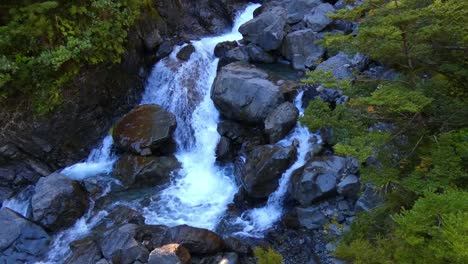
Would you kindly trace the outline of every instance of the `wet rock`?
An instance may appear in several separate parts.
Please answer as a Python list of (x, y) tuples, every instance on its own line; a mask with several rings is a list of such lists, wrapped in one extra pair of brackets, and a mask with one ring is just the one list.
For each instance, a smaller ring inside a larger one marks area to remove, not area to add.
[(293, 32), (287, 35), (283, 43), (281, 51), (283, 56), (292, 62), (293, 68), (297, 70), (304, 70), (307, 68), (318, 65), (319, 61), (325, 53), (325, 49), (314, 43), (320, 38), (312, 29), (306, 29)]
[(93, 264), (98, 262), (103, 257), (100, 250), (99, 245), (92, 237), (87, 237), (82, 239), (71, 242), (70, 248), (72, 252), (71, 256), (65, 261), (65, 264)]
[(215, 47), (214, 53), (216, 57), (221, 58), (225, 57), (227, 52), (239, 46), (237, 42), (238, 41), (226, 41), (224, 42), (218, 43)]
[(173, 172), (181, 168), (181, 165), (174, 156), (163, 156), (159, 157), (151, 156), (145, 157), (128, 154), (121, 157), (114, 166), (113, 176), (122, 182), (123, 185), (127, 187), (155, 185), (156, 184), (163, 184), (169, 181)]
[(273, 144), (282, 139), (293, 129), (296, 124), (299, 112), (295, 105), (289, 102), (285, 102), (279, 106), (269, 114), (265, 120), (265, 132), (268, 136), (269, 142)]
[(174, 45), (171, 40), (164, 40), (160, 45), (156, 53), (156, 58), (160, 58), (159, 59), (169, 56), (167, 55), (170, 55), (174, 48)]
[(244, 243), (238, 239), (231, 237), (229, 237), (224, 239), (226, 247), (226, 251), (233, 252), (244, 255), (247, 255), (252, 253), (252, 250), (249, 244)]
[(164, 41), (159, 32), (159, 30), (155, 29), (152, 30), (152, 31), (147, 34), (143, 37), (144, 45), (146, 49), (146, 50), (151, 52), (156, 51), (156, 50), (160, 44)]
[(231, 145), (230, 140), (226, 137), (223, 136), (218, 143), (216, 150), (216, 157), (218, 161), (222, 161), (221, 162), (230, 160), (232, 155), (231, 154)]
[(373, 186), (368, 184), (365, 188), (364, 192), (361, 196), (357, 201), (355, 205), (355, 209), (357, 213), (364, 211), (369, 211), (383, 204), (384, 203), (384, 199), (383, 198)]
[(250, 62), (270, 63), (272, 63), (275, 61), (275, 58), (267, 52), (260, 47), (256, 45), (251, 43), (252, 44), (247, 45), (246, 48)]
[(113, 138), (115, 143), (120, 149), (141, 155), (143, 154), (148, 155), (154, 153), (161, 152), (166, 153), (174, 151), (172, 143), (172, 135), (176, 127), (176, 119), (174, 115), (157, 105), (151, 104), (136, 107), (117, 122), (113, 131)]
[(38, 182), (35, 189), (35, 193), (32, 197), (31, 203), (32, 209), (33, 219), (49, 229), (54, 231), (71, 226), (75, 223), (77, 219), (83, 215), (88, 210), (88, 201), (86, 193), (80, 184), (76, 181), (72, 180), (64, 175), (58, 173), (54, 173), (46, 177), (41, 178)]
[(237, 175), (239, 177), (243, 187), (252, 198), (266, 198), (273, 192), (276, 190), (279, 184), (279, 180), (284, 172), (289, 168), (296, 159), (297, 150), (293, 147), (285, 147), (274, 145), (265, 145), (256, 147), (248, 154), (247, 161), (242, 171), (238, 172)]
[(0, 260), (4, 263), (33, 263), (41, 259), (42, 256), (47, 252), (50, 239), (49, 235), (39, 226), (35, 224), (18, 214), (6, 208), (2, 208), (0, 211), (0, 232)]
[(240, 27), (239, 32), (241, 32), (245, 39), (260, 46), (265, 50), (268, 51), (277, 49), (280, 46), (285, 35), (285, 28), (286, 24), (287, 14), (286, 10), (280, 7), (273, 7), (273, 8), (255, 17), (255, 18), (244, 24)]
[(223, 239), (215, 233), (206, 229), (192, 227), (185, 225), (181, 225), (168, 229), (164, 241), (165, 244), (176, 243), (181, 245), (188, 249), (191, 254), (213, 254), (219, 252), (223, 250), (225, 246)]
[(180, 49), (176, 56), (177, 58), (184, 61), (188, 61), (193, 53), (195, 52), (195, 49), (193, 45), (191, 44), (189, 44)]
[(321, 213), (319, 209), (315, 207), (302, 208), (298, 207), (296, 210), (298, 218), (299, 221), (302, 226), (307, 228), (308, 229), (318, 229), (322, 227), (325, 222), (325, 216)]
[(147, 251), (151, 251), (155, 248), (160, 247), (164, 245), (163, 241), (165, 238), (166, 233), (169, 228), (169, 227), (161, 225), (139, 225), (136, 231), (135, 239), (143, 245), (149, 250)]
[(252, 123), (260, 123), (266, 118), (268, 114), (285, 100), (278, 86), (268, 80), (268, 73), (243, 63), (236, 62), (223, 67), (216, 78), (211, 92), (211, 96), (216, 106), (223, 115), (232, 119)]
[(107, 229), (115, 226), (119, 226), (127, 223), (139, 225), (144, 225), (145, 218), (141, 214), (141, 213), (131, 208), (124, 205), (118, 205), (111, 209), (107, 216), (106, 216), (101, 220), (99, 225), (94, 229)]
[(137, 225), (131, 224), (125, 224), (125, 225), (108, 230), (100, 237), (99, 242), (102, 253), (106, 259), (115, 263), (129, 264), (138, 261), (144, 263), (148, 261), (149, 252), (145, 247), (136, 241), (134, 237), (137, 229)]
[(0, 205), (4, 203), (2, 202), (7, 199), (12, 195), (13, 195), (13, 190), (7, 187), (4, 187), (0, 186)]
[(330, 156), (328, 157), (315, 158), (306, 163), (306, 165), (294, 172), (292, 176), (289, 191), (292, 197), (302, 205), (310, 205), (311, 203), (336, 194), (337, 192), (337, 184), (341, 179), (349, 174), (356, 174), (359, 167), (358, 162), (354, 159), (335, 156)]
[(348, 198), (355, 198), (357, 197), (360, 190), (360, 182), (358, 177), (354, 175), (348, 175), (337, 185), (337, 189), (338, 193)]
[(348, 78), (349, 79), (353, 78), (353, 73), (356, 71), (361, 71), (367, 66), (368, 60), (365, 56), (358, 54), (352, 57), (340, 51), (338, 54), (328, 59), (317, 66), (316, 70), (331, 71), (334, 76), (340, 79), (344, 79)]
[(290, 1), (289, 5), (287, 7), (288, 15), (287, 20), (288, 18), (288, 23), (293, 24), (300, 22), (308, 12), (322, 3), (321, 0), (296, 0), (294, 1)]
[(169, 244), (162, 247), (157, 248), (152, 251), (149, 256), (148, 264), (187, 264), (191, 263), (191, 256), (188, 250), (182, 246), (178, 244)]
[(322, 30), (328, 26), (333, 20), (332, 19), (328, 17), (328, 15), (335, 12), (334, 8), (331, 4), (327, 3), (322, 3), (317, 6), (308, 14), (304, 16), (304, 20), (306, 24), (307, 28), (311, 29), (316, 32), (318, 32)]

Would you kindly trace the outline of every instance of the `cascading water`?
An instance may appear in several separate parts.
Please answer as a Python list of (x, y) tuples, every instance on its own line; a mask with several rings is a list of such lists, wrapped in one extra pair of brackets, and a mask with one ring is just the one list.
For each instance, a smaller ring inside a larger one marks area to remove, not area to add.
[[(299, 145), (297, 150), (298, 154), (296, 162), (287, 170), (283, 174), (279, 182), (279, 186), (277, 190), (269, 196), (267, 203), (264, 207), (256, 208), (249, 210), (245, 212), (233, 222), (234, 225), (243, 229), (235, 234), (242, 236), (263, 237), (264, 232), (269, 229), (279, 220), (283, 213), (283, 200), (286, 193), (291, 176), (293, 172), (304, 165), (307, 161), (308, 155), (313, 148), (321, 143), (320, 136), (310, 133), (309, 130), (298, 122), (293, 131), (284, 139), (277, 143), (278, 145), (289, 146), (295, 141)], [(295, 100), (295, 104), (300, 112), (300, 116), (303, 116), (304, 110), (302, 102), (303, 92), (300, 92)], [(312, 143), (311, 139), (314, 135), (318, 141)]]
[(191, 43), (195, 49), (189, 60), (185, 62), (178, 60), (175, 55), (183, 46), (175, 49), (172, 55), (156, 64), (150, 77), (142, 100), (142, 104), (153, 103), (161, 105), (176, 115), (178, 122), (178, 126), (175, 136), (179, 149), (175, 155), (182, 164), (182, 168), (178, 176), (171, 185), (156, 196), (150, 206), (144, 209), (146, 221), (151, 224), (163, 224), (171, 226), (182, 224), (187, 224), (193, 226), (214, 229), (237, 191), (237, 187), (228, 168), (217, 167), (215, 152), (220, 136), (217, 131), (217, 124), (219, 115), (210, 97), (210, 90), (216, 76), (218, 60), (214, 55), (214, 49), (217, 43), (242, 39), (242, 35), (238, 31), (239, 27), (244, 23), (253, 18), (253, 11), (261, 5), (253, 4), (248, 6), (244, 12), (237, 17), (232, 32), (220, 36), (204, 38)]
[(62, 170), (61, 173), (73, 179), (78, 180), (82, 180), (87, 178), (93, 176), (100, 174), (107, 174), (111, 172), (113, 165), (116, 160), (116, 157), (112, 155), (112, 147), (113, 141), (112, 136), (108, 135), (104, 139), (100, 147), (92, 150), (86, 161), (72, 165)]

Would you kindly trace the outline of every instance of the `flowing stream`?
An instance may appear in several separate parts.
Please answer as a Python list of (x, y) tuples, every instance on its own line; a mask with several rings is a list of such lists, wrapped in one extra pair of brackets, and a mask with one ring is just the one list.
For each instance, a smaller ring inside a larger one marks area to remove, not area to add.
[[(216, 76), (218, 60), (214, 55), (215, 45), (221, 42), (241, 40), (242, 36), (238, 31), (240, 26), (253, 18), (253, 12), (260, 4), (251, 4), (237, 16), (232, 31), (219, 36), (207, 37), (175, 48), (171, 55), (156, 64), (148, 80), (141, 104), (158, 104), (176, 115), (178, 125), (174, 135), (178, 147), (175, 155), (183, 166), (168, 187), (152, 195), (151, 200), (147, 206), (138, 208), (144, 214), (147, 224), (161, 224), (172, 226), (183, 224), (214, 230), (220, 221), (239, 188), (235, 183), (232, 166), (220, 166), (216, 164), (216, 147), (220, 137), (217, 131), (219, 114), (210, 97), (210, 90)], [(308, 152), (314, 147), (310, 140), (312, 134), (298, 122), (296, 128), (284, 139), (276, 144), (288, 146), (294, 142), (299, 143), (297, 161), (285, 172), (280, 180), (279, 188), (270, 196), (265, 206), (246, 211), (231, 223), (238, 230), (237, 235), (261, 237), (263, 232), (272, 227), (279, 219), (283, 213), (282, 204), (291, 174), (298, 168), (305, 164)], [(111, 184), (117, 184), (111, 176), (112, 168), (117, 158), (112, 152), (112, 136), (107, 136), (99, 147), (91, 152), (87, 160), (64, 169), (60, 172), (73, 179), (89, 181), (98, 178), (107, 185), (100, 197), (106, 196)], [(107, 215), (106, 211), (93, 212), (95, 202), (92, 202), (88, 213), (77, 221), (74, 226), (56, 235), (53, 240), (47, 263), (60, 263), (69, 253), (68, 245), (72, 241), (86, 236), (101, 219)], [(3, 207), (8, 207), (26, 216), (29, 212), (28, 195), (19, 195), (3, 203)], [(187, 45), (192, 45), (195, 49), (188, 61), (180, 61), (175, 55)], [(303, 113), (301, 92), (295, 102), (298, 109)]]

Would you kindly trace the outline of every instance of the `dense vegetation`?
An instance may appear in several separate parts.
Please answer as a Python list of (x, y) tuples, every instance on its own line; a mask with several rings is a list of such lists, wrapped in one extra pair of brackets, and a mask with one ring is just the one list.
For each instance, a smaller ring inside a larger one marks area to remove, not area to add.
[(55, 108), (60, 102), (62, 89), (76, 76), (83, 67), (100, 64), (107, 64), (119, 62), (123, 52), (128, 29), (138, 17), (141, 8), (148, 1), (136, 0), (59, 0), (51, 1), (29, 0), (8, 0), (0, 2), (0, 104), (11, 98), (20, 98), (27, 101), (27, 105), (32, 106), (36, 112), (45, 113)]
[(373, 183), (386, 199), (386, 203), (370, 212), (359, 215), (353, 224), (352, 230), (341, 243), (337, 251), (338, 256), (354, 263), (468, 263), (468, 99), (468, 56), (468, 2), (453, 0), (365, 0), (362, 5), (352, 10), (345, 10), (333, 15), (334, 18), (362, 22), (356, 35), (328, 34), (322, 43), (331, 51), (345, 50), (351, 53), (358, 52), (369, 54), (370, 58), (398, 71), (399, 76), (388, 80), (375, 80), (359, 74), (353, 81), (336, 79), (330, 73), (318, 71), (309, 73), (305, 82), (344, 90), (352, 99), (344, 105), (331, 106), (319, 100), (313, 101), (307, 110), (303, 122), (313, 129), (325, 127), (334, 131), (333, 143), (336, 154), (354, 156), (362, 162), (361, 177), (364, 181)]

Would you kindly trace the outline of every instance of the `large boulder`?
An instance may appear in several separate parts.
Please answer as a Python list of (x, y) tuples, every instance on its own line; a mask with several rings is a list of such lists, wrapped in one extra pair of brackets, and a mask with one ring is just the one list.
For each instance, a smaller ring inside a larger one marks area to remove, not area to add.
[(316, 70), (331, 71), (335, 77), (340, 79), (344, 79), (348, 78), (349, 79), (353, 78), (353, 73), (356, 71), (362, 71), (367, 65), (368, 61), (366, 57), (362, 55), (358, 54), (352, 57), (343, 52), (339, 52), (338, 54), (334, 56), (329, 58), (317, 66)]
[(256, 198), (265, 198), (267, 197), (278, 188), (279, 180), (284, 172), (291, 166), (296, 159), (297, 150), (293, 146), (285, 147), (274, 145), (263, 145), (255, 148), (249, 153), (247, 160), (241, 171), (236, 174), (239, 177), (243, 187), (247, 192), (249, 196)]
[(149, 254), (148, 250), (135, 239), (136, 231), (138, 226), (133, 224), (126, 224), (121, 226), (110, 229), (103, 233), (98, 242), (101, 249), (102, 253), (105, 258), (113, 263), (117, 263), (128, 264), (133, 263), (137, 261), (144, 263), (148, 261)]
[(329, 157), (325, 157), (315, 158), (306, 163), (307, 164), (293, 173), (289, 190), (293, 199), (294, 199), (302, 205), (307, 206), (314, 202), (327, 197), (337, 194), (337, 186), (346, 175), (354, 174), (357, 172), (359, 165), (355, 159), (335, 156), (331, 156)]
[(231, 119), (252, 123), (262, 123), (268, 114), (284, 101), (284, 97), (279, 87), (268, 80), (268, 74), (261, 70), (243, 63), (237, 62), (224, 66), (218, 74), (212, 88), (211, 96), (216, 106), (223, 115)]
[(358, 177), (354, 175), (348, 175), (337, 185), (337, 189), (338, 193), (348, 198), (355, 198), (357, 197), (360, 190), (360, 182)]
[(318, 207), (309, 207), (305, 208), (297, 207), (296, 210), (297, 215), (300, 225), (308, 229), (312, 230), (321, 228), (325, 222), (325, 217), (322, 213)]
[(323, 3), (313, 8), (310, 13), (304, 16), (304, 21), (307, 27), (308, 28), (316, 32), (318, 32), (324, 29), (331, 23), (333, 22), (333, 19), (329, 18), (328, 15), (334, 13), (335, 11), (334, 7), (331, 4), (327, 3)]
[(172, 136), (177, 124), (175, 116), (158, 105), (151, 104), (149, 105), (143, 105), (135, 108), (118, 121), (113, 130), (113, 138), (116, 145), (122, 150), (132, 152), (139, 155), (150, 155), (156, 152), (168, 153), (173, 151)]
[(287, 135), (296, 124), (299, 112), (295, 105), (289, 102), (285, 102), (279, 106), (273, 111), (268, 115), (264, 123), (265, 127), (265, 132), (268, 136), (269, 142), (273, 144), (282, 139)]
[(289, 24), (294, 24), (300, 22), (308, 12), (322, 3), (322, 1), (320, 0), (297, 0), (293, 1), (290, 1), (287, 7), (288, 15), (287, 19)]
[(113, 173), (114, 177), (121, 181), (124, 186), (129, 187), (157, 184), (162, 184), (169, 181), (173, 172), (181, 168), (181, 165), (174, 156), (163, 156), (159, 157), (151, 156), (145, 157), (128, 154), (123, 156), (116, 162)]
[(248, 54), (250, 63), (251, 62), (269, 63), (273, 63), (275, 60), (275, 58), (267, 52), (260, 47), (254, 44), (250, 43), (245, 48)]
[(369, 211), (377, 207), (382, 205), (384, 203), (384, 199), (377, 189), (368, 183), (365, 188), (364, 192), (357, 201), (355, 205), (356, 211), (358, 213), (364, 211)]
[(0, 262), (5, 264), (24, 263), (33, 263), (39, 260), (47, 252), (50, 239), (49, 235), (39, 226), (31, 222), (25, 218), (9, 209), (3, 207), (0, 211), (0, 232)]
[(163, 241), (165, 245), (166, 244), (175, 243), (179, 244), (188, 249), (190, 253), (195, 254), (212, 254), (223, 251), (225, 244), (223, 240), (220, 236), (213, 232), (207, 229), (197, 228), (185, 225), (179, 225), (171, 228), (167, 230), (166, 235)]
[(88, 208), (88, 201), (86, 193), (80, 184), (76, 181), (72, 180), (64, 175), (58, 173), (54, 173), (46, 177), (41, 178), (38, 182), (35, 189), (35, 193), (32, 197), (31, 203), (32, 209), (33, 219), (47, 228), (54, 231), (71, 226), (75, 223), (78, 218), (85, 214)]
[(285, 39), (281, 50), (283, 56), (291, 62), (294, 69), (299, 70), (304, 70), (307, 68), (318, 65), (319, 60), (321, 59), (325, 52), (324, 48), (314, 43), (320, 38), (313, 30), (309, 29), (299, 30), (291, 33), (287, 35)]
[(240, 27), (239, 32), (241, 32), (245, 39), (260, 46), (265, 50), (268, 51), (277, 49), (281, 44), (285, 35), (285, 29), (287, 17), (287, 12), (284, 8), (280, 7), (274, 7), (269, 10), (257, 16), (253, 19), (246, 23)]
[(188, 61), (193, 53), (195, 52), (195, 47), (191, 44), (189, 44), (180, 49), (176, 56), (177, 58), (184, 61)]
[(169, 244), (164, 246), (157, 248), (152, 251), (149, 256), (148, 264), (187, 264), (191, 263), (191, 256), (188, 250), (182, 246), (178, 244)]
[(98, 262), (102, 257), (101, 251), (98, 244), (93, 237), (89, 236), (79, 240), (74, 241), (70, 244), (70, 248), (72, 253), (69, 257), (64, 263), (67, 264), (93, 264)]

